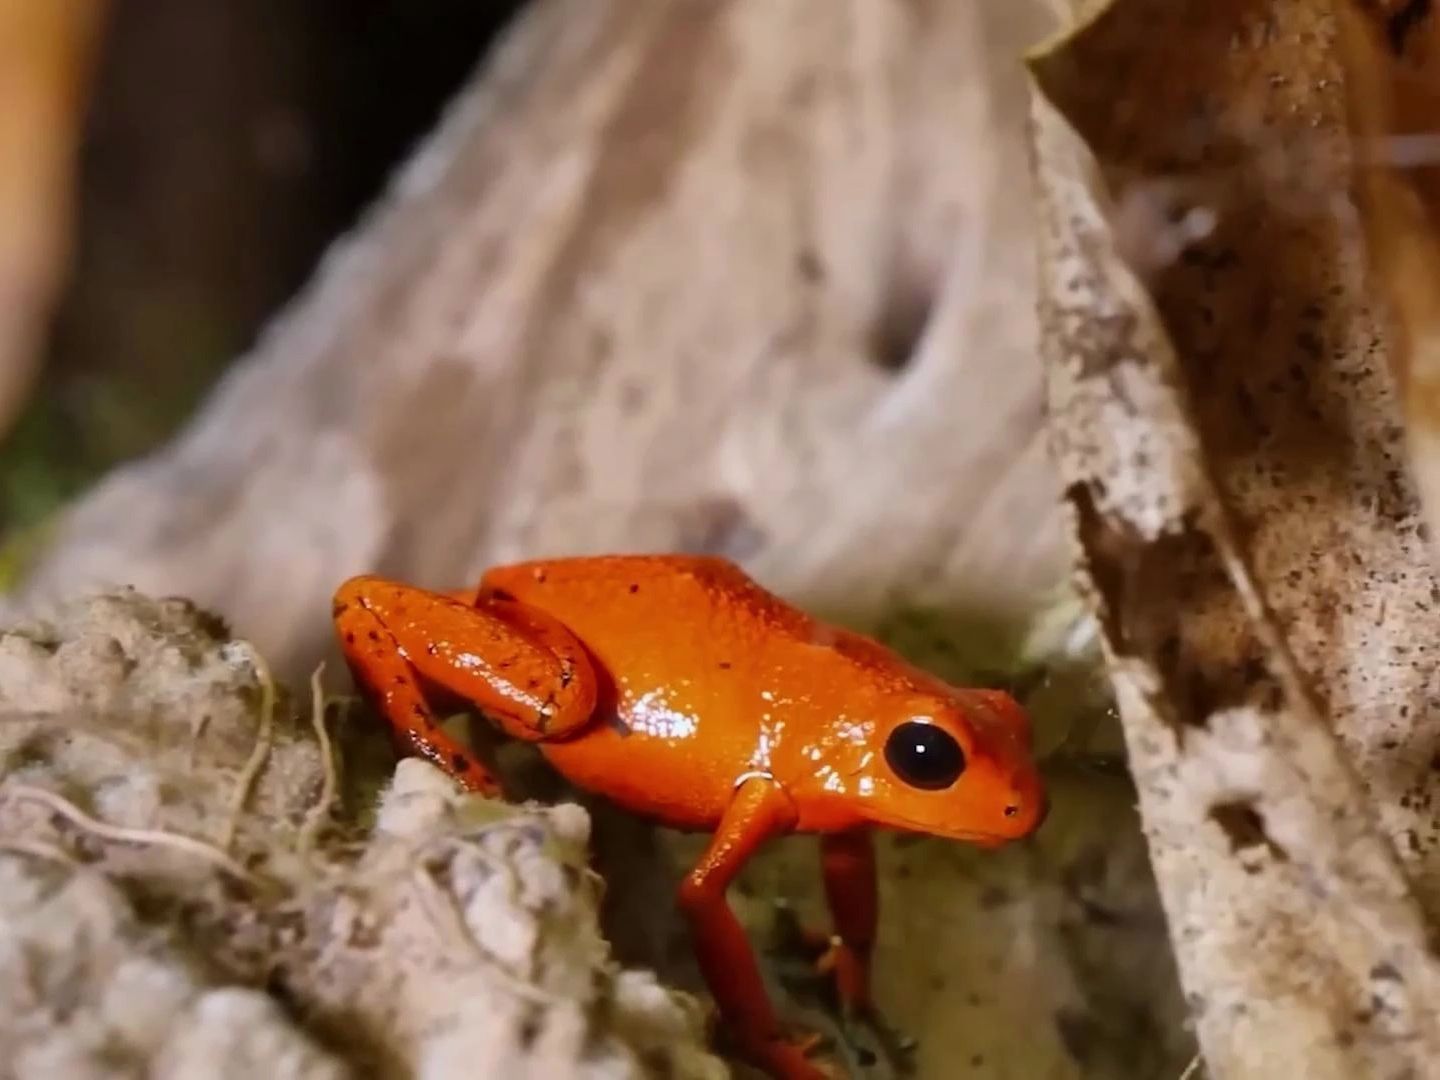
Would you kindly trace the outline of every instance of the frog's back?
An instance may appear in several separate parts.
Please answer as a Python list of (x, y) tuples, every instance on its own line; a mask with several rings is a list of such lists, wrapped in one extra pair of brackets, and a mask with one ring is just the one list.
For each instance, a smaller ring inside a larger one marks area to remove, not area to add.
[(776, 643), (811, 641), (817, 628), (813, 620), (760, 587), (734, 564), (720, 558), (669, 555), (583, 557), (537, 561), (494, 568), (485, 574), (481, 588), (538, 608), (561, 621), (585, 645), (597, 665), (600, 684), (596, 720), (577, 738), (541, 746), (552, 763), (579, 785), (609, 797), (635, 811), (682, 828), (712, 828), (730, 798), (736, 777), (753, 768), (767, 716), (761, 690), (774, 684), (774, 668), (782, 661)]
[[(672, 628), (685, 623), (709, 628), (738, 629), (737, 620), (765, 630), (803, 637), (811, 633), (814, 620), (764, 590), (732, 562), (718, 557), (682, 555), (616, 555), (539, 560), (492, 568), (484, 575), (483, 586), (548, 611), (587, 639), (598, 643), (607, 637), (621, 636), (632, 646), (659, 622)], [(661, 633), (659, 639), (673, 645), (673, 634)]]

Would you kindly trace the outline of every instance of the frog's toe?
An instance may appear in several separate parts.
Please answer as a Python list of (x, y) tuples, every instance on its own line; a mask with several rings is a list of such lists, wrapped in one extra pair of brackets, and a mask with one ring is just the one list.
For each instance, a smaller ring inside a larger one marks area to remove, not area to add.
[(744, 1049), (743, 1056), (778, 1080), (836, 1080), (840, 1074), (823, 1061), (812, 1056), (824, 1043), (824, 1037), (815, 1032), (767, 1039)]
[(815, 961), (816, 973), (831, 979), (844, 1014), (853, 1017), (867, 1016), (872, 1012), (867, 965), (863, 957), (837, 937), (832, 937), (828, 944)]

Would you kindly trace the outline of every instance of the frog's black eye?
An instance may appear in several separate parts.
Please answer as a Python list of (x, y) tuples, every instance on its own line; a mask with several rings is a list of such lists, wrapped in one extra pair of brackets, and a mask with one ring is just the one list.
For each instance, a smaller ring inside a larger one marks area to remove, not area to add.
[(892, 771), (908, 785), (925, 790), (938, 790), (951, 786), (965, 769), (965, 757), (957, 741), (947, 732), (934, 724), (907, 720), (891, 732), (885, 746), (885, 758)]

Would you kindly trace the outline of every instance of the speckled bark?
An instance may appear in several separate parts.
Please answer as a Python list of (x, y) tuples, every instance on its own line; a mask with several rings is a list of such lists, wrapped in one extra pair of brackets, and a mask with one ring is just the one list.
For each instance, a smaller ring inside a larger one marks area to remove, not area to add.
[[(1330, 3), (1172, 3), (1124, 0), (1031, 63), (1041, 89), (1033, 119), (1042, 199), (1042, 310), (1052, 429), (1090, 601), (1102, 623), (1152, 854), (1192, 1012), (1212, 1076), (1433, 1076), (1440, 1057), (1440, 962), (1430, 947), (1440, 904), (1435, 652), (1431, 642), (1437, 592), (1406, 460), (1400, 413), (1386, 366), (1389, 341), (1376, 319), (1349, 185), (1345, 95)], [(1167, 258), (1151, 258), (1166, 232), (1188, 231)], [(1146, 233), (1129, 228), (1148, 200), (1160, 208)]]

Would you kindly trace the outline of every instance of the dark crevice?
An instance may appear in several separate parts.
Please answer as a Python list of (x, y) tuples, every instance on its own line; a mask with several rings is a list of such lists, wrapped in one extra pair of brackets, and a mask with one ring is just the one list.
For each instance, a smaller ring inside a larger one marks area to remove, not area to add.
[(1249, 801), (1232, 801), (1213, 805), (1209, 812), (1210, 817), (1226, 834), (1234, 853), (1259, 848), (1266, 848), (1277, 862), (1288, 861), (1288, 853), (1267, 834), (1263, 817)]
[(1210, 534), (1192, 516), (1176, 523), (1174, 531), (1151, 540), (1134, 534), (1099, 508), (1094, 489), (1079, 482), (1066, 489), (1066, 499), (1074, 509), (1085, 569), (1093, 583), (1102, 629), (1117, 655), (1135, 657), (1152, 667), (1161, 680), (1161, 693), (1153, 705), (1172, 727), (1204, 726), (1214, 714), (1238, 707), (1272, 712), (1284, 707), (1284, 690), (1271, 672), (1261, 643), (1246, 633), (1221, 652), (1186, 636), (1185, 611), (1210, 610), (1221, 593), (1233, 591)]
[(911, 283), (903, 287), (899, 286), (892, 287), (873, 326), (869, 346), (869, 356), (875, 365), (884, 371), (899, 372), (905, 369), (913, 359), (934, 307), (933, 295)]
[(1411, 0), (1386, 19), (1386, 35), (1391, 50), (1398, 56), (1403, 54), (1406, 41), (1411, 32), (1419, 27), (1431, 13), (1432, 0)]

